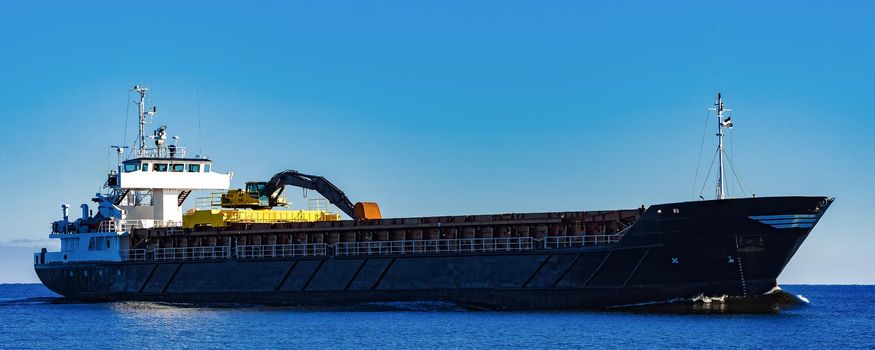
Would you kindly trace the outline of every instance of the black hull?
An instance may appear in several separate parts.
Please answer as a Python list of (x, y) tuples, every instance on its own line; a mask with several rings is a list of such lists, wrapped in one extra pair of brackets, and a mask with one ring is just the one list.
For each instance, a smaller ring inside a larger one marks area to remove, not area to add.
[(87, 301), (148, 301), (198, 303), (231, 303), (310, 306), (336, 306), (399, 301), (438, 301), (485, 309), (508, 310), (561, 310), (596, 309), (705, 296), (756, 296), (772, 291), (781, 272), (813, 227), (776, 227), (750, 217), (796, 214), (821, 216), (831, 202), (826, 197), (772, 197), (677, 203), (651, 206), (619, 243), (585, 248), (538, 250), (514, 253), (491, 253), (263, 259), (247, 260), (156, 262), (97, 262), (36, 265), (36, 273), (46, 286), (69, 299)]

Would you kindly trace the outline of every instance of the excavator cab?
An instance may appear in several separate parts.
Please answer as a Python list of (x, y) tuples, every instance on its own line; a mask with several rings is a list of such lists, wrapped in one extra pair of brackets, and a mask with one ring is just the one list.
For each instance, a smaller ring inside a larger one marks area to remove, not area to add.
[(257, 196), (260, 195), (264, 195), (264, 190), (266, 186), (267, 182), (246, 182), (245, 187), (248, 194)]
[(267, 182), (246, 182), (245, 189), (233, 189), (222, 195), (221, 200), (221, 206), (224, 208), (238, 208), (261, 209), (269, 209), (275, 206), (287, 206), (288, 204), (284, 198), (280, 197), (276, 199), (276, 203), (272, 204), (269, 196), (265, 191)]
[(266, 182), (247, 182), (245, 185), (246, 191), (251, 202), (257, 202), (257, 206), (265, 208), (271, 208), (270, 203), (267, 196), (264, 191), (266, 186)]

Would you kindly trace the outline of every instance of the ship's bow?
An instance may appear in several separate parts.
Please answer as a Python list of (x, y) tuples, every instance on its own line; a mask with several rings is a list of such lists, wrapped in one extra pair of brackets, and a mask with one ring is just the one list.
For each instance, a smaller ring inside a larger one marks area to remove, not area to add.
[(796, 196), (728, 199), (652, 205), (642, 216), (623, 243), (627, 245), (659, 245), (653, 251), (653, 263), (659, 265), (653, 268), (650, 276), (641, 278), (643, 282), (659, 287), (667, 295), (691, 297), (699, 294), (717, 296), (726, 295), (749, 296), (767, 293), (775, 287), (777, 278), (834, 200), (827, 197), (806, 197)]

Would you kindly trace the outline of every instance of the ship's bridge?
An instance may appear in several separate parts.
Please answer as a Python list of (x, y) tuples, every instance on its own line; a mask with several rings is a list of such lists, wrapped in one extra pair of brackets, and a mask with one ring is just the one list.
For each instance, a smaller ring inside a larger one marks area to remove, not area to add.
[[(111, 174), (108, 185), (116, 190), (115, 204), (125, 211), (127, 220), (154, 220), (172, 225), (181, 225), (181, 205), (193, 190), (226, 190), (230, 187), (231, 173), (213, 172), (211, 159), (202, 157), (186, 158), (176, 158), (172, 152), (160, 155), (139, 157), (126, 160), (120, 164), (117, 174)], [(151, 200), (143, 199), (151, 196)]]
[(122, 163), (119, 170), (117, 183), (112, 187), (131, 190), (150, 189), (196, 190), (205, 189), (227, 189), (230, 185), (230, 174), (212, 172), (212, 161), (207, 158), (184, 158), (154, 157), (142, 157), (127, 160)]

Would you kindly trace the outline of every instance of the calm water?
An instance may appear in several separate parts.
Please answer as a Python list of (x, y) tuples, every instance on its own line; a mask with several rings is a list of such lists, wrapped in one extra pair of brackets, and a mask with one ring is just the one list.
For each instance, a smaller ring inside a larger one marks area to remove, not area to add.
[(562, 348), (842, 348), (875, 348), (875, 286), (783, 286), (785, 290), (809, 300), (809, 305), (775, 314), (759, 315), (681, 315), (614, 312), (499, 312), (465, 311), (446, 305), (412, 303), (391, 306), (406, 309), (389, 311), (360, 310), (334, 311), (265, 307), (216, 308), (174, 306), (150, 303), (62, 304), (51, 302), (57, 296), (38, 284), (0, 285), (0, 348), (70, 349), (91, 348), (158, 349), (195, 348), (321, 348), (488, 348), (492, 349), (519, 348), (553, 349)]

